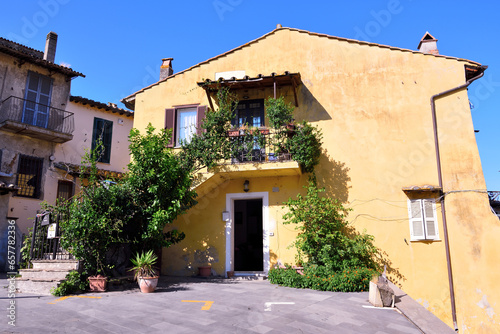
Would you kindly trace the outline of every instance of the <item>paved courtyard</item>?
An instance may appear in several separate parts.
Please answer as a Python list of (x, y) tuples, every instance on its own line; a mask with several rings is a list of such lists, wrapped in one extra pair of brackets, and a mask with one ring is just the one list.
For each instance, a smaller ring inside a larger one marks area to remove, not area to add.
[(88, 293), (67, 298), (26, 294), (17, 294), (15, 300), (16, 327), (8, 324), (8, 309), (11, 299), (7, 295), (7, 279), (1, 280), (0, 308), (4, 311), (0, 325), (0, 332), (5, 333), (380, 333), (421, 333), (421, 330), (395, 309), (375, 309), (368, 303), (368, 292), (352, 293), (336, 293), (278, 287), (264, 280), (210, 280), (199, 278), (179, 278), (163, 277), (156, 292), (149, 294), (140, 293), (138, 288), (100, 293)]

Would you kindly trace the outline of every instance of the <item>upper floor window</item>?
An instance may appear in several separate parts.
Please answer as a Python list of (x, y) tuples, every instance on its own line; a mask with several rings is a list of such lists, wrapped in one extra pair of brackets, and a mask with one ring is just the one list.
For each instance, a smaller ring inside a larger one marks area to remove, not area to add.
[(264, 126), (264, 100), (261, 99), (257, 100), (249, 100), (239, 101), (235, 113), (235, 117), (232, 121), (232, 125), (238, 126), (240, 127), (244, 125), (255, 127), (259, 127)]
[(40, 158), (23, 155), (19, 155), (19, 159), (17, 176), (17, 180), (16, 185), (20, 188), (17, 193), (18, 196), (36, 198), (40, 198), (41, 188), (41, 184), (43, 165), (43, 158)]
[[(112, 140), (112, 136), (113, 122), (111, 121), (95, 117), (94, 120), (92, 142), (92, 150), (95, 154), (98, 162), (106, 163), (110, 163), (110, 156)], [(99, 141), (101, 141), (102, 145), (98, 151), (94, 152), (96, 148)]]
[(186, 105), (184, 106), (179, 106), (175, 108), (170, 108), (166, 109), (165, 120), (165, 128), (172, 129), (172, 138), (168, 144), (169, 147), (180, 146), (183, 144), (189, 143), (194, 134), (201, 132), (200, 124), (205, 115), (206, 110), (206, 106), (192, 105)]
[(186, 144), (190, 142), (192, 137), (196, 132), (197, 124), (197, 112), (196, 108), (188, 108), (184, 109), (180, 109), (177, 111), (176, 130), (177, 135), (176, 138), (176, 146), (181, 146), (181, 144)]
[(50, 105), (52, 85), (52, 79), (46, 76), (33, 72), (29, 71), (28, 74), (25, 93), (25, 100), (23, 110), (23, 117), (22, 122), (28, 124), (46, 128), (48, 124), (49, 118)]
[(410, 230), (411, 240), (415, 241), (420, 240), (435, 240), (439, 239), (439, 235), (436, 214), (435, 199), (412, 199), (408, 201), (408, 208), (410, 224)]

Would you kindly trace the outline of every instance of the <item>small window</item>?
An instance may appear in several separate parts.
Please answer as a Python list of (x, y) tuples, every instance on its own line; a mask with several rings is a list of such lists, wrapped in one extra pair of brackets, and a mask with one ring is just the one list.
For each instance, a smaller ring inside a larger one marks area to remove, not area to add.
[(73, 183), (69, 181), (67, 181), (59, 180), (58, 183), (57, 198), (62, 200), (66, 200), (70, 199), (73, 195)]
[(410, 226), (411, 241), (424, 240), (435, 240), (439, 239), (439, 235), (437, 223), (435, 200), (433, 199), (413, 199), (408, 201), (408, 207)]
[(202, 129), (200, 126), (201, 122), (205, 116), (207, 107), (198, 105), (185, 105), (174, 108), (167, 108), (165, 111), (165, 129), (172, 129), (172, 136), (167, 145), (168, 147), (179, 146), (183, 143), (189, 143), (195, 133), (201, 135)]
[(176, 130), (177, 135), (176, 138), (176, 146), (181, 146), (181, 143), (186, 144), (190, 142), (192, 137), (196, 132), (197, 120), (197, 112), (196, 108), (190, 108), (186, 109), (180, 109), (177, 111)]
[(39, 198), (41, 190), (41, 183), (43, 164), (43, 158), (38, 158), (24, 155), (20, 155), (19, 160), (17, 176), (17, 180), (16, 185), (20, 188), (17, 193), (18, 196), (34, 198)]
[(96, 149), (99, 139), (102, 143), (101, 149), (96, 153), (98, 162), (106, 163), (110, 163), (110, 154), (111, 150), (112, 136), (113, 123), (114, 122), (99, 118), (94, 118), (93, 134), (92, 141), (92, 152)]

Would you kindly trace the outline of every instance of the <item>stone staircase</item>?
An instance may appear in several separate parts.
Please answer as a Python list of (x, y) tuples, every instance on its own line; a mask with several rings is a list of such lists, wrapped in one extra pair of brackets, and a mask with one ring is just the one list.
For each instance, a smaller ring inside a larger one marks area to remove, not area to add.
[(16, 279), (16, 283), (17, 291), (21, 293), (30, 293), (44, 295), (51, 295), (51, 289), (59, 286), (60, 282), (64, 280), (67, 274), (71, 271), (79, 269), (79, 260), (32, 260), (33, 268), (31, 269), (20, 269), (19, 271), (20, 277)]

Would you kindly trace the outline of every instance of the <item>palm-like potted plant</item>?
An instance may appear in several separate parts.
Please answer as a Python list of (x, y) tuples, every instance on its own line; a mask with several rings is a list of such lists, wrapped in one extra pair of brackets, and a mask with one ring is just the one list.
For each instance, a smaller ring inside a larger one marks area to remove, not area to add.
[(135, 272), (135, 279), (137, 279), (141, 292), (146, 293), (153, 292), (156, 288), (158, 281), (159, 275), (158, 277), (157, 272), (154, 266), (158, 258), (153, 252), (152, 250), (136, 254), (136, 257), (131, 259), (133, 266), (130, 270)]

